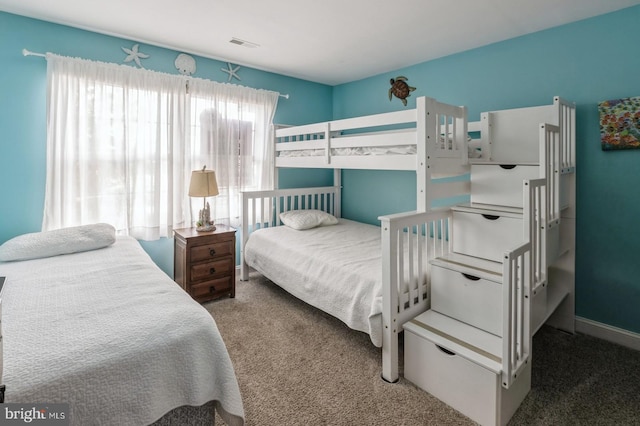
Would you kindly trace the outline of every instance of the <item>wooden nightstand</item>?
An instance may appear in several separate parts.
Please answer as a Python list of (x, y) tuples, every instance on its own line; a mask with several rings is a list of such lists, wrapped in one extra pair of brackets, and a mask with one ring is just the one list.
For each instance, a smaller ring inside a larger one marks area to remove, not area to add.
[(235, 268), (236, 264), (235, 229), (224, 225), (216, 225), (216, 230), (209, 232), (197, 232), (195, 228), (187, 228), (174, 230), (174, 280), (198, 302), (204, 302), (227, 295), (235, 298)]

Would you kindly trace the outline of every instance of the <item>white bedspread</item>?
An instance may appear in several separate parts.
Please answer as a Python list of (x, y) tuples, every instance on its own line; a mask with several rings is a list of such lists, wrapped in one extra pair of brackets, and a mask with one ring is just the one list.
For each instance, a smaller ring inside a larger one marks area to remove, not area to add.
[(283, 226), (257, 230), (251, 234), (245, 249), (245, 259), (247, 264), (298, 298), (340, 319), (351, 328), (368, 333), (374, 345), (381, 347), (382, 339), (381, 231), (379, 227), (340, 218), (339, 224), (300, 231)]
[(114, 245), (99, 250), (19, 262), (0, 263), (0, 275), (8, 278), (3, 292), (4, 380), (7, 388), (5, 402), (40, 403), (69, 403), (73, 425), (144, 425), (152, 423), (174, 408), (185, 405), (199, 406), (213, 399), (221, 416), (230, 425), (243, 425), (244, 412), (238, 385), (228, 353), (212, 317), (154, 264), (134, 239), (120, 236)]

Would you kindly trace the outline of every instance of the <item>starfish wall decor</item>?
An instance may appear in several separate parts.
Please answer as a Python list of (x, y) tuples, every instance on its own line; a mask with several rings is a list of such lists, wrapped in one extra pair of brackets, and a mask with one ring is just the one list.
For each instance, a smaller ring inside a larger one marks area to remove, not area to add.
[(240, 81), (241, 79), (237, 74), (237, 73), (240, 68), (240, 66), (236, 66), (235, 69), (231, 63), (227, 63), (228, 69), (222, 68), (220, 69), (224, 72), (229, 74), (228, 81), (231, 81), (234, 77)]
[(144, 59), (150, 56), (139, 51), (139, 44), (136, 44), (130, 49), (123, 47), (122, 46), (122, 50), (129, 55), (124, 59), (124, 63), (134, 61), (140, 68), (144, 68), (141, 63), (140, 59)]

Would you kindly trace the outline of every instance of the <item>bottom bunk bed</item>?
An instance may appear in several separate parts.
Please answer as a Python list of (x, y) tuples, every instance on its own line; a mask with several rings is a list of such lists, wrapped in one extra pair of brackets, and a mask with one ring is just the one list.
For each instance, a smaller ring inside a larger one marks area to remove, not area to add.
[(243, 406), (233, 367), (224, 343), (211, 315), (156, 266), (136, 240), (130, 237), (116, 237), (112, 226), (100, 224), (18, 236), (0, 246), (0, 276), (6, 277), (2, 292), (2, 309), (3, 383), (6, 387), (5, 403), (69, 403), (71, 425), (101, 424), (116, 425), (214, 424), (214, 410), (230, 425), (244, 425)]
[(339, 319), (351, 328), (369, 334), (372, 343), (378, 347), (382, 346), (381, 323), (382, 306), (380, 232), (379, 227), (339, 218), (329, 226), (325, 225), (304, 230), (300, 230), (285, 226), (270, 227), (257, 230), (251, 234), (244, 251), (247, 264), (294, 296)]
[(250, 266), (293, 295), (341, 320), (352, 329), (367, 333), (375, 346), (382, 347), (383, 356), (382, 377), (391, 382), (398, 380), (398, 335), (404, 323), (429, 308), (429, 260), (449, 250), (449, 212), (407, 213), (381, 217), (381, 227), (338, 218), (336, 199), (339, 188), (323, 187), (251, 192), (243, 193), (242, 262), (242, 279), (247, 280)]

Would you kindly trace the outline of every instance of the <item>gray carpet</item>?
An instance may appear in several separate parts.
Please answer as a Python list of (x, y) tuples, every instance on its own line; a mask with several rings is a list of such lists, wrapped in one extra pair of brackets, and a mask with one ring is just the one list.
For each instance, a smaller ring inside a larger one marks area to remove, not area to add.
[[(380, 377), (381, 351), (372, 345), (367, 335), (349, 329), (341, 322), (299, 301), (259, 275), (252, 273), (250, 281), (237, 283), (235, 299), (220, 299), (203, 305), (213, 314), (233, 361), (243, 399), (247, 425), (474, 425), (472, 421), (402, 378), (395, 384), (385, 383)], [(534, 337), (532, 389), (511, 421), (510, 425), (640, 425), (640, 352), (635, 351), (583, 335), (570, 335), (544, 326)]]

